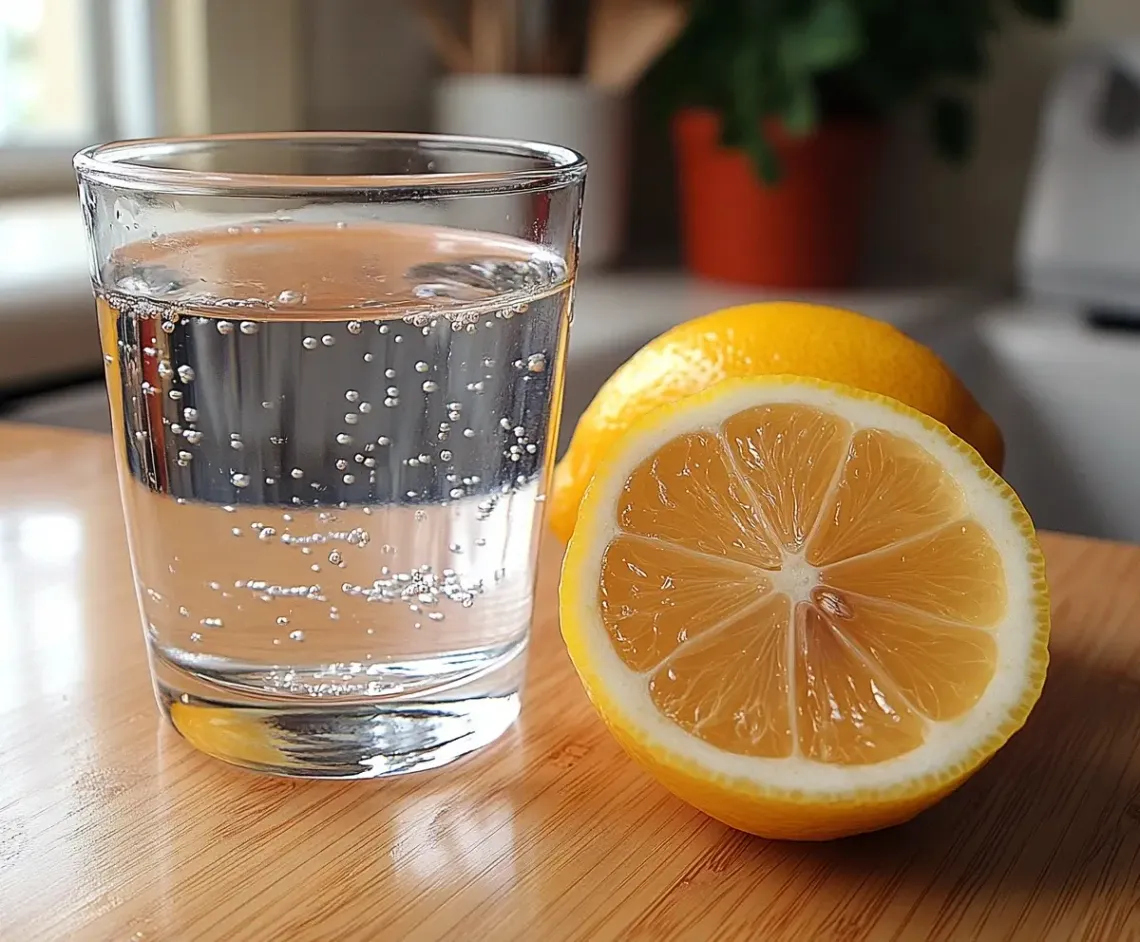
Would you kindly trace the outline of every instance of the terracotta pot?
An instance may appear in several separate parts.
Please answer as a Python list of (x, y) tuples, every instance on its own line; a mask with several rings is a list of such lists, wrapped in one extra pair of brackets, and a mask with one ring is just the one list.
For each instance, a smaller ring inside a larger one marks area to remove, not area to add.
[(783, 168), (783, 179), (773, 188), (763, 185), (745, 152), (720, 145), (720, 118), (712, 112), (693, 109), (680, 112), (673, 122), (679, 176), (683, 245), (688, 268), (707, 278), (783, 288), (842, 288), (853, 280), (857, 269), (862, 216), (881, 137), (881, 129), (873, 124), (838, 122), (827, 124), (809, 138), (792, 138), (776, 123), (767, 130)]

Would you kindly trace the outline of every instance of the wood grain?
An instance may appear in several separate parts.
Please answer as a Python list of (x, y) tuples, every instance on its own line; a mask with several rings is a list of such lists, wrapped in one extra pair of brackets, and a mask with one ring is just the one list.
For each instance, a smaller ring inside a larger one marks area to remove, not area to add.
[(402, 940), (731, 940), (1140, 939), (1140, 549), (1059, 536), (1046, 536), (1055, 611), (1053, 665), (1042, 701), (1025, 730), (966, 787), (909, 825), (875, 835), (822, 845), (776, 844), (741, 835), (690, 810), (641, 774), (608, 737), (582, 695), (558, 640), (554, 602), (559, 547), (546, 547), (531, 672), (519, 725), (485, 753), (439, 772), (382, 782), (306, 783), (257, 777), (198, 754), (156, 719), (132, 590), (108, 439), (77, 433), (0, 425), (0, 940)]

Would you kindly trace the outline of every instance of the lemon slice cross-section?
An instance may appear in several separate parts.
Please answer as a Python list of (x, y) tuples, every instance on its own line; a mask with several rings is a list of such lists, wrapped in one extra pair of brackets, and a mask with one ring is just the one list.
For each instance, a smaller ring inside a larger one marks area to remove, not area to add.
[(626, 749), (679, 797), (733, 826), (770, 837), (825, 838), (887, 826), (907, 819), (958, 786), (1022, 725), (1045, 680), (1049, 616), (1043, 561), (1029, 517), (1012, 491), (971, 449), (942, 425), (890, 399), (813, 380), (774, 377), (726, 382), (658, 410), (637, 424), (599, 469), (589, 487), (564, 564), (561, 592), (562, 632), (591, 700)]

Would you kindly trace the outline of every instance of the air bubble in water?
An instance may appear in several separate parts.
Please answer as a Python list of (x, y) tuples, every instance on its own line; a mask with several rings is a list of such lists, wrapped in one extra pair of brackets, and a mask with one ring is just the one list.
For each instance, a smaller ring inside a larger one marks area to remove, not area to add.
[(342, 478), (343, 484), (350, 485), (356, 482), (355, 476), (352, 474), (345, 474)]
[(346, 413), (344, 416), (344, 421), (346, 424), (353, 425), (357, 424), (359, 420), (359, 416), (355, 413)]
[(302, 293), (298, 291), (286, 289), (280, 292), (277, 298), (277, 303), (285, 305), (294, 305), (300, 303), (304, 297)]
[(416, 363), (414, 368), (417, 372), (426, 373), (430, 368), (429, 364), (425, 361), (420, 360)]
[(328, 560), (331, 564), (340, 565), (343, 559), (342, 554), (337, 550), (332, 550), (328, 556)]
[(178, 366), (177, 372), (180, 380), (184, 383), (192, 382), (195, 378), (195, 372), (192, 367), (186, 364)]
[(303, 631), (299, 630), (295, 630), (289, 633), (290, 640), (297, 641), (303, 641), (305, 636)]
[(471, 438), (475, 436), (474, 430), (470, 428), (463, 429), (463, 436), (467, 438)]
[(361, 333), (362, 329), (361, 321), (353, 320), (346, 323), (346, 330), (351, 334), (357, 335)]
[(173, 370), (168, 360), (165, 359), (160, 361), (157, 367), (157, 374), (163, 378), (167, 378), (173, 375)]
[(340, 433), (336, 436), (336, 440), (338, 444), (345, 445), (351, 444), (353, 440), (352, 436), (345, 433)]
[(349, 402), (354, 403), (360, 401), (360, 393), (356, 390), (349, 389), (345, 393), (345, 399)]
[(223, 619), (214, 617), (209, 617), (201, 619), (200, 623), (203, 627), (214, 628), (219, 628), (224, 627)]
[(183, 432), (184, 439), (191, 445), (197, 445), (203, 440), (203, 434), (201, 431), (193, 429), (188, 429)]
[(526, 366), (528, 371), (534, 373), (540, 373), (545, 371), (547, 363), (545, 355), (540, 353), (530, 355), (527, 359)]
[(263, 541), (270, 541), (276, 534), (276, 530), (272, 527), (263, 527), (258, 535), (259, 539)]
[(440, 455), (441, 460), (446, 461), (450, 461), (453, 457), (453, 453), (448, 450), (441, 450)]
[(364, 362), (369, 363), (373, 361), (374, 355), (370, 352), (366, 352), (363, 356)]
[(176, 390), (172, 389), (168, 393), (169, 398), (174, 401), (177, 401), (183, 399), (183, 394), (180, 390)]
[(302, 346), (308, 350), (314, 350), (318, 345), (318, 341), (315, 337), (307, 336), (302, 341)]
[(232, 334), (234, 327), (231, 322), (224, 320), (219, 320), (216, 325), (217, 332), (222, 335), (227, 335)]
[(249, 485), (250, 481), (250, 476), (247, 474), (236, 472), (231, 475), (231, 482), (235, 487), (243, 488)]
[(276, 624), (283, 627), (289, 624), (289, 618), (285, 616), (279, 616), (276, 620)]
[(371, 402), (363, 401), (359, 403), (358, 409), (361, 414), (367, 414), (372, 411), (372, 407)]
[(329, 347), (333, 346), (336, 342), (334, 337), (330, 334), (326, 334), (321, 337), (321, 342), (324, 346)]
[(183, 419), (188, 423), (192, 423), (197, 421), (199, 416), (198, 410), (193, 407), (185, 407), (183, 410)]
[(387, 446), (391, 444), (390, 438), (382, 435), (377, 438), (377, 444), (381, 446)]
[(259, 325), (255, 322), (251, 321), (242, 321), (239, 326), (240, 332), (244, 335), (253, 335), (257, 333), (259, 329)]
[(438, 622), (444, 620), (445, 616), (442, 612), (431, 612), (427, 614), (430, 621)]
[(395, 378), (396, 374), (395, 369), (391, 368), (386, 368), (384, 374), (386, 378), (391, 379)]
[(164, 333), (171, 334), (176, 330), (176, 323), (171, 320), (166, 320), (161, 323), (161, 328)]
[(425, 393), (429, 393), (437, 391), (439, 387), (437, 383), (429, 380), (424, 382), (421, 388)]

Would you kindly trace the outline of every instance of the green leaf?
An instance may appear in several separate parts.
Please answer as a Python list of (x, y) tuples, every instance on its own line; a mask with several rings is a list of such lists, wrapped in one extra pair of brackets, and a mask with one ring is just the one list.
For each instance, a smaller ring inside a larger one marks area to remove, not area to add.
[(819, 112), (817, 96), (812, 81), (807, 78), (801, 78), (790, 83), (788, 100), (781, 112), (781, 118), (786, 129), (792, 136), (805, 137), (816, 131), (819, 121)]
[(840, 67), (854, 60), (863, 50), (863, 38), (859, 22), (848, 0), (825, 0), (817, 4), (806, 18), (786, 24), (779, 39), (779, 54), (786, 70), (802, 74), (823, 71)]
[(931, 114), (931, 129), (936, 149), (944, 157), (956, 163), (964, 162), (972, 153), (974, 142), (974, 126), (973, 113), (969, 104), (960, 98), (941, 96), (932, 101)]
[(745, 142), (745, 148), (762, 183), (769, 187), (777, 185), (782, 178), (782, 167), (776, 154), (763, 132), (758, 122)]
[(1013, 0), (1014, 7), (1025, 16), (1047, 23), (1058, 23), (1065, 19), (1067, 12), (1067, 0)]

